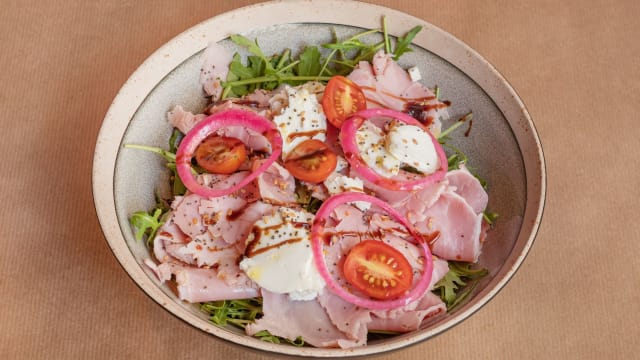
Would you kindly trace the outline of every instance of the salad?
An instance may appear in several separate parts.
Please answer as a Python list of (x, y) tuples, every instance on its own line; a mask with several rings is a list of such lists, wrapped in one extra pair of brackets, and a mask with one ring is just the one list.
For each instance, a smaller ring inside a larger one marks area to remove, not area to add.
[[(127, 143), (125, 148), (151, 151), (162, 155), (171, 174), (172, 198), (159, 200), (155, 209), (133, 213), (130, 219), (137, 240), (145, 239), (151, 255), (145, 262), (162, 283), (171, 282), (179, 299), (199, 305), (218, 326), (235, 325), (261, 340), (303, 346), (347, 348), (366, 345), (372, 338), (417, 330), (453, 310), (473, 291), (474, 284), (488, 272), (476, 266), (486, 235), (497, 215), (487, 212), (486, 184), (467, 168), (467, 156), (447, 143), (456, 129), (471, 122), (471, 112), (445, 129), (450, 103), (440, 99), (440, 89), (423, 85), (418, 67), (403, 68), (397, 63), (421, 28), (415, 27), (397, 40), (387, 34), (384, 18), (382, 29), (369, 30), (329, 44), (307, 46), (295, 57), (290, 50), (267, 56), (255, 41), (236, 34), (230, 40), (250, 53), (244, 58), (213, 42), (205, 51), (200, 80), (210, 102), (204, 111), (195, 114), (177, 106), (168, 112), (168, 121), (174, 129), (167, 149)], [(362, 39), (381, 32), (381, 41), (368, 43)]]

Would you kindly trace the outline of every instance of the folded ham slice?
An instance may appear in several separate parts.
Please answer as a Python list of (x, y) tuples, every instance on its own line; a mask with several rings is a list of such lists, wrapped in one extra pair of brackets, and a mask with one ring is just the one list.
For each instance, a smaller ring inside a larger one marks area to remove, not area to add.
[(450, 186), (455, 187), (455, 192), (462, 196), (465, 200), (473, 209), (477, 214), (481, 213), (486, 209), (488, 201), (488, 195), (477, 178), (470, 173), (466, 167), (463, 165), (458, 169), (449, 171), (446, 175), (446, 178)]
[(444, 259), (471, 262), (477, 262), (481, 249), (480, 238), (483, 215), (476, 213), (463, 197), (452, 191), (445, 191), (434, 204), (425, 211), (425, 220), (416, 224), (417, 230), (424, 234), (438, 234), (437, 238), (431, 243), (432, 253)]
[[(284, 206), (297, 204), (295, 193), (295, 178), (283, 167), (277, 163), (273, 163), (267, 170), (258, 176), (257, 181), (260, 197), (266, 202), (276, 205), (282, 205)], [(256, 160), (253, 165), (253, 169), (259, 167), (263, 160)]]
[(356, 340), (350, 339), (333, 324), (326, 312), (317, 300), (301, 301), (293, 301), (285, 294), (278, 294), (262, 289), (263, 303), (263, 316), (252, 324), (248, 324), (245, 329), (247, 334), (251, 336), (263, 330), (268, 330), (271, 334), (292, 340), (302, 337), (306, 343), (318, 347), (333, 347), (348, 348), (366, 344)]
[(205, 92), (206, 93), (211, 96), (213, 101), (219, 100), (223, 90), (221, 85), (221, 81), (226, 80), (229, 70), (229, 65), (233, 59), (233, 54), (221, 45), (211, 41), (208, 45), (203, 54), (203, 64), (200, 73), (200, 82)]
[[(434, 135), (439, 135), (441, 128), (440, 116), (445, 116), (445, 109), (447, 105), (437, 100), (433, 92), (418, 82), (413, 82), (407, 71), (394, 62), (390, 55), (381, 50), (373, 56), (372, 63), (361, 61), (353, 71), (347, 77), (361, 87), (367, 100), (367, 108), (374, 108), (383, 107), (399, 111), (414, 113), (416, 110), (410, 111), (411, 108), (418, 109), (419, 119), (427, 125), (429, 129)], [(413, 103), (418, 105), (412, 107)]]
[(384, 316), (384, 313), (378, 314), (383, 316), (372, 315), (370, 324), (368, 324), (369, 330), (385, 331), (406, 332), (417, 330), (421, 326), (446, 313), (446, 306), (439, 297), (428, 291), (420, 300), (414, 310), (395, 312), (393, 316)]
[(208, 116), (204, 114), (194, 114), (191, 112), (184, 110), (180, 105), (176, 105), (172, 110), (167, 113), (167, 116), (170, 124), (185, 134), (198, 123)]
[(370, 311), (362, 308), (346, 301), (328, 291), (325, 291), (316, 298), (329, 317), (332, 323), (350, 339), (360, 344), (366, 344), (368, 329), (368, 325), (371, 320)]

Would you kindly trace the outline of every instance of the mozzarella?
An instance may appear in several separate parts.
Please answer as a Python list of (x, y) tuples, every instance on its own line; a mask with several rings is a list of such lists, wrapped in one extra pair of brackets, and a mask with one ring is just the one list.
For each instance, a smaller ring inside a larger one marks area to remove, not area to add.
[(400, 160), (387, 151), (385, 144), (386, 139), (382, 129), (374, 125), (367, 120), (356, 132), (356, 140), (358, 149), (361, 157), (367, 165), (379, 174), (383, 176), (390, 177), (398, 174), (401, 164)]
[(310, 139), (316, 139), (322, 141), (326, 141), (326, 136), (327, 122), (321, 106), (314, 93), (315, 89), (308, 86), (314, 86), (306, 84), (299, 87), (292, 87), (286, 86), (286, 91), (288, 95), (288, 104), (279, 115), (275, 116), (273, 120), (277, 127), (282, 137), (283, 141), (282, 157), (285, 161), (290, 152), (299, 144), (304, 141)]
[(316, 268), (310, 240), (310, 226), (313, 219), (313, 215), (303, 210), (281, 207), (276, 212), (265, 216), (255, 224), (252, 233), (247, 240), (249, 246), (253, 246), (240, 263), (240, 268), (255, 282), (263, 288), (275, 293), (288, 294), (294, 300), (312, 300), (324, 288), (325, 283)]
[[(330, 195), (335, 195), (344, 192), (364, 192), (364, 185), (362, 180), (357, 178), (352, 178), (341, 174), (334, 171), (324, 182), (325, 186)], [(370, 202), (360, 201), (352, 203), (361, 210), (365, 211), (369, 209), (371, 205)]]
[(429, 174), (435, 172), (439, 167), (439, 159), (435, 147), (431, 138), (427, 132), (420, 127), (396, 122), (392, 122), (387, 137), (386, 147), (387, 151), (404, 163), (411, 166), (424, 173)]

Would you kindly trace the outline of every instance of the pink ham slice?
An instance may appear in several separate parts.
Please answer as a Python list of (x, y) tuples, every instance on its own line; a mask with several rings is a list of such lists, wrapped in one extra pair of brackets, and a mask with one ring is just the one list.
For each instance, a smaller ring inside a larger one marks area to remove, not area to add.
[(198, 268), (186, 265), (176, 261), (170, 261), (157, 265), (149, 259), (145, 259), (145, 263), (154, 273), (162, 283), (171, 279), (172, 275), (175, 275), (177, 284), (176, 292), (180, 299), (193, 303), (211, 301), (240, 299), (253, 298), (259, 296), (257, 285), (248, 279), (244, 282), (231, 285), (220, 278), (215, 269)]
[(446, 314), (446, 306), (439, 297), (428, 291), (422, 299), (418, 303), (414, 310), (398, 312), (390, 317), (373, 315), (371, 321), (368, 326), (370, 330), (384, 331), (405, 332), (414, 331), (420, 328), (420, 326), (429, 322), (441, 315)]
[(444, 259), (471, 262), (476, 262), (480, 254), (481, 248), (480, 237), (483, 215), (476, 213), (463, 197), (450, 190), (441, 194), (436, 203), (425, 211), (425, 220), (416, 224), (417, 230), (424, 234), (434, 234), (439, 231), (439, 235), (432, 243), (432, 253)]
[(220, 99), (223, 90), (221, 84), (228, 76), (229, 66), (232, 60), (233, 54), (221, 45), (214, 42), (210, 42), (205, 50), (203, 56), (204, 60), (200, 72), (200, 82), (204, 90), (208, 95), (212, 96), (212, 100), (216, 101)]
[(263, 301), (263, 317), (246, 326), (246, 333), (251, 336), (263, 330), (268, 330), (271, 334), (293, 340), (301, 336), (306, 343), (318, 347), (333, 347), (348, 348), (366, 344), (355, 340), (351, 340), (334, 325), (327, 314), (318, 301), (314, 300), (306, 301), (291, 301), (287, 294), (277, 294), (262, 289)]
[(170, 214), (170, 220), (164, 223), (158, 230), (153, 245), (154, 255), (158, 261), (165, 262), (172, 259), (176, 259), (189, 264), (196, 263), (192, 256), (184, 254), (180, 251), (190, 239), (185, 235), (173, 221)]
[(260, 152), (271, 152), (271, 145), (267, 139), (263, 135), (252, 130), (244, 127), (238, 126), (229, 126), (218, 131), (217, 134), (221, 136), (236, 138), (243, 142), (249, 149)]
[(374, 108), (383, 107), (406, 112), (408, 103), (417, 102), (427, 107), (423, 115), (431, 131), (435, 134), (439, 134), (441, 126), (439, 109), (446, 106), (437, 100), (434, 93), (419, 83), (412, 81), (408, 73), (392, 60), (390, 55), (381, 50), (373, 56), (372, 63), (361, 61), (348, 77), (362, 88), (368, 101), (367, 108)]
[(239, 212), (233, 215), (233, 219), (227, 222), (227, 227), (223, 229), (222, 236), (229, 244), (233, 242), (240, 253), (243, 253), (246, 247), (246, 240), (249, 235), (254, 224), (264, 216), (268, 214), (272, 214), (276, 208), (270, 204), (265, 203), (261, 201), (258, 201), (250, 204)]
[[(242, 170), (230, 175), (214, 174), (204, 174), (198, 175), (197, 180), (200, 184), (205, 185), (213, 189), (224, 189), (235, 185), (250, 174), (250, 170)], [(240, 198), (247, 202), (252, 202), (260, 199), (255, 184), (251, 183), (229, 196), (221, 197), (222, 198), (228, 199), (228, 197)], [(218, 199), (216, 198), (211, 200)]]
[[(297, 201), (295, 195), (295, 178), (283, 167), (277, 163), (275, 161), (268, 169), (257, 177), (257, 183), (260, 195), (260, 196), (265, 202), (276, 205), (296, 205)], [(253, 168), (257, 168), (265, 160), (256, 160), (253, 165)]]
[(212, 269), (184, 267), (175, 272), (176, 278), (178, 295), (180, 299), (193, 303), (211, 301), (253, 298), (259, 295), (256, 286), (249, 283), (245, 286), (231, 286), (217, 276), (216, 271)]
[(187, 194), (184, 196), (175, 198), (172, 204), (173, 213), (171, 219), (185, 235), (191, 238), (201, 235), (207, 231), (201, 215), (199, 212), (200, 203), (203, 198), (196, 194)]
[(195, 115), (192, 113), (183, 109), (180, 105), (176, 105), (172, 110), (167, 113), (167, 116), (170, 124), (185, 134), (199, 122), (206, 118), (208, 115), (200, 114)]
[(465, 200), (473, 209), (477, 214), (482, 213), (486, 208), (488, 201), (488, 195), (477, 178), (472, 175), (463, 165), (460, 169), (449, 171), (446, 175), (449, 185), (455, 187), (455, 192), (462, 196)]
[(326, 290), (318, 296), (318, 301), (329, 317), (332, 323), (350, 339), (360, 344), (365, 344), (367, 340), (368, 324), (371, 320), (370, 311), (359, 307), (346, 301)]

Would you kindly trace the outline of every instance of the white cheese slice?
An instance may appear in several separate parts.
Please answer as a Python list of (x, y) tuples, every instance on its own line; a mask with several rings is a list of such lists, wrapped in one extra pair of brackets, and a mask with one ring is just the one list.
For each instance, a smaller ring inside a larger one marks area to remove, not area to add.
[(422, 172), (428, 174), (435, 172), (440, 166), (438, 156), (434, 145), (431, 138), (427, 132), (421, 128), (417, 126), (394, 122), (391, 127), (387, 135), (386, 150), (403, 163), (413, 167)]
[(294, 300), (310, 300), (316, 297), (326, 284), (316, 269), (311, 248), (310, 233), (310, 225), (313, 219), (313, 215), (305, 211), (282, 207), (272, 215), (268, 215), (255, 223), (252, 233), (247, 240), (251, 247), (248, 254), (240, 263), (240, 268), (254, 281), (263, 288), (276, 293), (287, 294)]
[(327, 121), (322, 109), (322, 107), (313, 91), (315, 89), (310, 89), (305, 85), (298, 87), (286, 87), (286, 91), (288, 95), (288, 104), (279, 115), (275, 116), (273, 120), (281, 135), (283, 140), (282, 158), (286, 159), (289, 154), (297, 145), (306, 140), (311, 139), (316, 139), (322, 141), (326, 140)]
[(365, 121), (356, 132), (356, 140), (358, 149), (361, 157), (367, 165), (379, 174), (386, 177), (390, 177), (398, 174), (401, 164), (400, 160), (387, 151), (386, 146), (386, 138), (382, 129), (374, 125), (368, 121)]

